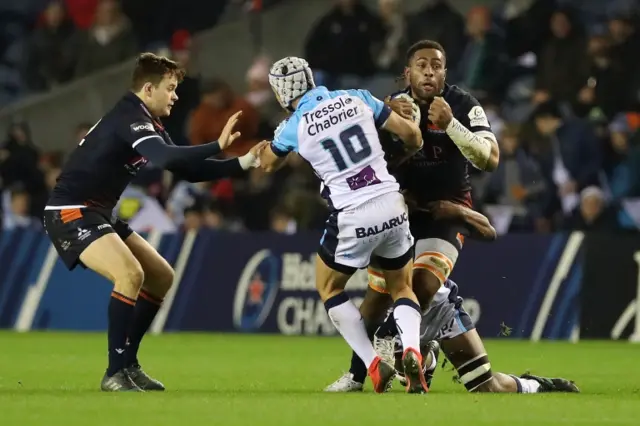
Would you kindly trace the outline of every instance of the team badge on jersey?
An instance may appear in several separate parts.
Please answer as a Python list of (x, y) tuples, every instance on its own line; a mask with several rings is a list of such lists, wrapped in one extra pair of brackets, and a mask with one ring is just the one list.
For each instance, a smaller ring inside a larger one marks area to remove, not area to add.
[(470, 127), (489, 127), (489, 123), (486, 114), (481, 106), (475, 106), (469, 111), (468, 115), (470, 122)]

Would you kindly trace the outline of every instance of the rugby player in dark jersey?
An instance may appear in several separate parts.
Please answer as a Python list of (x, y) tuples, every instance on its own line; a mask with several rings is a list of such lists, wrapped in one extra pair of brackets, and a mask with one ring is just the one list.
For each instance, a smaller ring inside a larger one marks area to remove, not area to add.
[[(563, 378), (547, 378), (526, 373), (519, 377), (492, 371), (492, 367), (474, 323), (463, 307), (463, 300), (458, 294), (458, 285), (448, 278), (436, 293), (422, 317), (421, 330), (421, 351), (423, 355), (425, 375), (431, 375), (436, 368), (441, 345), (446, 356), (456, 368), (460, 382), (471, 392), (529, 393), (554, 392), (579, 392), (578, 388), (573, 382)], [(398, 343), (398, 330), (392, 315), (388, 315), (387, 320), (375, 333), (374, 344), (377, 352), (384, 360), (395, 365), (398, 370), (402, 370), (402, 364), (398, 361), (402, 354), (402, 348)]]
[(100, 384), (103, 391), (165, 390), (163, 384), (149, 376), (140, 368), (137, 355), (140, 342), (154, 319), (165, 295), (173, 283), (174, 273), (167, 261), (150, 245), (124, 222), (114, 217), (112, 211), (125, 188), (145, 164), (151, 162), (156, 166), (172, 171), (181, 178), (194, 182), (214, 180), (223, 177), (241, 175), (245, 170), (258, 165), (255, 154), (259, 146), (243, 157), (219, 161), (207, 158), (219, 153), (241, 135), (233, 129), (241, 113), (236, 113), (227, 123), (218, 141), (195, 147), (179, 147), (174, 145), (159, 119), (168, 115), (177, 99), (175, 89), (185, 74), (176, 62), (150, 53), (144, 53), (139, 56), (133, 72), (131, 88), (102, 119), (95, 124), (71, 154), (62, 171), (45, 209), (43, 220), (46, 231), (63, 261), (70, 270), (79, 265), (92, 270), (109, 279), (113, 284), (108, 310), (108, 367)]
[[(420, 152), (402, 163), (396, 173), (409, 201), (411, 231), (416, 240), (413, 279), (413, 288), (423, 308), (423, 321), (431, 321), (427, 315), (434, 297), (447, 280), (455, 264), (466, 236), (477, 236), (483, 239), (495, 239), (495, 234), (486, 217), (472, 210), (468, 169), (470, 165), (485, 171), (492, 171), (497, 167), (499, 156), (498, 146), (485, 113), (478, 101), (462, 89), (445, 83), (446, 71), (446, 55), (441, 45), (432, 41), (420, 41), (409, 48), (404, 76), (409, 85), (403, 92), (409, 95), (413, 102), (396, 99), (387, 103), (393, 110), (407, 118), (414, 118), (419, 115), (412, 113), (415, 104), (420, 110), (424, 147)], [(463, 378), (463, 382), (473, 391), (517, 392), (521, 384), (529, 385), (528, 381), (518, 382), (514, 376), (492, 374), (484, 346), (477, 332), (469, 325), (469, 329), (448, 341), (445, 350), (447, 356)], [(374, 264), (369, 267), (369, 286), (360, 310), (371, 337), (388, 310), (389, 302), (384, 280)], [(362, 361), (352, 353), (351, 369), (324, 390), (332, 392), (360, 391), (367, 375), (362, 373)], [(427, 366), (426, 376), (429, 382), (436, 365)], [(483, 372), (482, 377), (472, 374), (466, 376), (466, 368)], [(387, 145), (393, 153), (393, 142), (388, 140)], [(424, 352), (423, 360), (434, 358)]]

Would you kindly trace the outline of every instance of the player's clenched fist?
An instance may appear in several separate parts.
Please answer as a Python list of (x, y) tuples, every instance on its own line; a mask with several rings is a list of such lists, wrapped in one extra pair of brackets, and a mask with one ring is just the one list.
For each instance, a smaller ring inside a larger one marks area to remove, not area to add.
[(445, 130), (453, 119), (453, 116), (451, 108), (447, 102), (445, 101), (443, 97), (437, 96), (439, 97), (435, 97), (430, 106), (428, 113), (428, 117), (430, 121), (441, 129)]

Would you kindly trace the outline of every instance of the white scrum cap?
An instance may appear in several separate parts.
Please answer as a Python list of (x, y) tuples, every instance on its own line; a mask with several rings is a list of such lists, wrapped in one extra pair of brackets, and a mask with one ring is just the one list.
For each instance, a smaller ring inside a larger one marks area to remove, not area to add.
[(285, 57), (274, 64), (271, 68), (269, 74), (269, 82), (279, 102), (284, 108), (291, 109), (291, 102), (315, 87), (312, 73), (306, 60), (296, 57)]

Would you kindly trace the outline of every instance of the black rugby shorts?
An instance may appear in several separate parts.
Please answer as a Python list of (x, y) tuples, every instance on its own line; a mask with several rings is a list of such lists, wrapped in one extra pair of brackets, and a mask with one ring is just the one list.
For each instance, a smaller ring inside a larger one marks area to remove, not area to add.
[(115, 232), (123, 241), (130, 236), (133, 232), (127, 223), (117, 218), (111, 218), (104, 213), (92, 208), (75, 208), (56, 210), (44, 210), (43, 221), (45, 230), (61, 258), (69, 270), (73, 270), (78, 265), (85, 267), (80, 260), (81, 253), (94, 241), (104, 235)]

